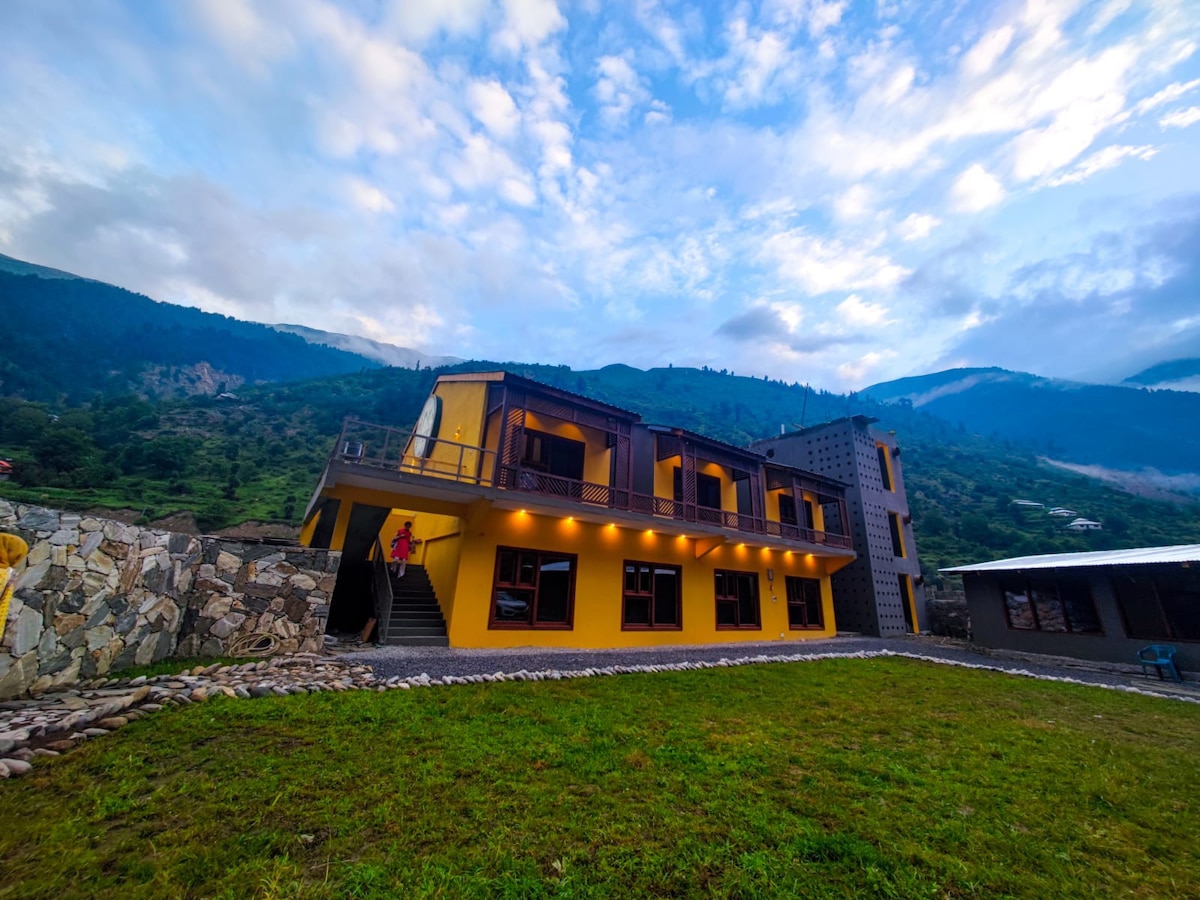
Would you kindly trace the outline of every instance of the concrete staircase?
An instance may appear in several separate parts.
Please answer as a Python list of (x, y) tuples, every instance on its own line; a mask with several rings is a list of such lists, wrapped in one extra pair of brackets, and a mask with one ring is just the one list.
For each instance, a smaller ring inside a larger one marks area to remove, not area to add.
[(403, 578), (392, 578), (393, 605), (387, 634), (384, 643), (388, 645), (429, 646), (449, 646), (446, 624), (432, 585), (423, 567), (409, 563)]

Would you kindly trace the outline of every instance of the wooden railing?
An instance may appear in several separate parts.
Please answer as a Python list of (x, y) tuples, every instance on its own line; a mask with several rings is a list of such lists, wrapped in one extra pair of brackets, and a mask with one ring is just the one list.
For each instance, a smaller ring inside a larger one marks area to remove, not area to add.
[(411, 432), (347, 419), (330, 460), (413, 474), (417, 474), (567, 500), (591, 506), (719, 527), (744, 533), (770, 536), (846, 549), (852, 546), (848, 536), (804, 528), (759, 517), (632, 491), (624, 488), (573, 479), (518, 465), (499, 464), (494, 450), (440, 439), (427, 438), (426, 456), (417, 458), (412, 452), (415, 435)]

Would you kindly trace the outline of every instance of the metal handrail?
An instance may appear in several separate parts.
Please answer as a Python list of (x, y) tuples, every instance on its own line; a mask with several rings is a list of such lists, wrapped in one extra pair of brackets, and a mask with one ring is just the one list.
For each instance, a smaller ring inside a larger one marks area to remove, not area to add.
[(372, 551), (372, 566), (374, 603), (378, 643), (386, 643), (394, 597), (392, 591), (390, 574), (388, 571), (387, 560), (381, 540), (377, 536)]

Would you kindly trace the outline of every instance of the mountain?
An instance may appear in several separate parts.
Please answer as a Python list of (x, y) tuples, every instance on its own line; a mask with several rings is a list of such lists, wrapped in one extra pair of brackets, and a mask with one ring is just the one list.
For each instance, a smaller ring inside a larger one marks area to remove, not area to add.
[(435, 368), (465, 362), (460, 357), (434, 356), (415, 350), (356, 336), (329, 332), (292, 324), (275, 324), (270, 327), (282, 332), (295, 334), (311, 344), (331, 347), (355, 354), (387, 366), (406, 368), (427, 367)]
[(5, 272), (17, 275), (34, 275), (41, 278), (53, 279), (84, 280), (79, 276), (60, 270), (38, 265), (0, 254), (0, 272)]
[(1179, 359), (1161, 363), (1143, 370), (1123, 380), (1122, 384), (1127, 384), (1131, 386), (1180, 391), (1200, 392), (1200, 359)]
[(376, 361), (337, 349), (310, 344), (299, 337), (261, 325), (154, 300), (101, 282), (61, 275), (0, 273), (0, 312), (4, 320), (4, 339), (0, 343), (0, 395), (74, 405), (101, 396), (132, 392), (147, 396), (213, 393), (250, 383), (293, 380), (339, 374), (379, 366)]
[(1148, 391), (1124, 386), (1090, 385), (994, 369), (958, 369), (883, 383), (863, 390), (862, 396), (887, 404), (908, 406), (973, 433), (1017, 444), (1051, 459), (1121, 473), (1139, 473), (1153, 480), (1159, 475), (1180, 476), (1200, 474), (1200, 394), (1165, 390)]

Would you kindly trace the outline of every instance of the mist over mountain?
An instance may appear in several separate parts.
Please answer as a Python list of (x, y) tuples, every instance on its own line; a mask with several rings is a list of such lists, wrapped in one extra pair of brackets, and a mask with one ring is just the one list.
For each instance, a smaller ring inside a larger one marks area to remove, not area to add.
[(448, 356), (436, 356), (416, 350), (357, 336), (329, 332), (291, 324), (274, 324), (269, 327), (282, 332), (295, 334), (311, 344), (327, 346), (353, 353), (386, 366), (395, 366), (404, 368), (429, 367), (435, 368), (464, 362), (463, 358)]
[(1132, 386), (1181, 391), (1200, 392), (1200, 359), (1188, 358), (1168, 361), (1154, 365), (1124, 379), (1122, 383)]

